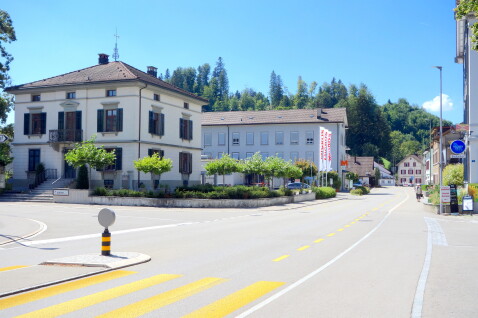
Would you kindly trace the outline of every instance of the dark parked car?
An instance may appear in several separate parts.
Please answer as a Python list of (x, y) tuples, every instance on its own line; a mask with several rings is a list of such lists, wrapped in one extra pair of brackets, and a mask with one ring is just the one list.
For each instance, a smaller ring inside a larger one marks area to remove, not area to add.
[(295, 183), (291, 183), (287, 184), (287, 188), (290, 189), (305, 189), (310, 188), (310, 185), (304, 183), (298, 182), (293, 182)]

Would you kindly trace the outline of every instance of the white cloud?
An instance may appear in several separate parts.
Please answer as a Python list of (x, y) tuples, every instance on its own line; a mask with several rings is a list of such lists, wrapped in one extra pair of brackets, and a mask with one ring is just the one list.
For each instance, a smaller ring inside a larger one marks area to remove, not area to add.
[[(436, 96), (436, 97), (429, 101), (424, 102), (422, 106), (422, 107), (426, 110), (434, 112), (439, 112), (440, 108), (440, 96)], [(442, 111), (449, 111), (453, 110), (453, 103), (451, 99), (448, 95), (444, 94), (442, 94)]]

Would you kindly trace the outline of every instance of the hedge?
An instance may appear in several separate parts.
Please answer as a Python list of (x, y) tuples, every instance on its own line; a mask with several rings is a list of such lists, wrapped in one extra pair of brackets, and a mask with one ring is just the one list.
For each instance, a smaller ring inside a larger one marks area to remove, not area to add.
[(362, 195), (364, 194), (363, 190), (358, 187), (359, 188), (350, 190), (350, 194), (355, 195), (363, 196)]
[(336, 197), (336, 191), (334, 188), (328, 187), (313, 187), (313, 189), (312, 189), (316, 196), (316, 199), (324, 199)]

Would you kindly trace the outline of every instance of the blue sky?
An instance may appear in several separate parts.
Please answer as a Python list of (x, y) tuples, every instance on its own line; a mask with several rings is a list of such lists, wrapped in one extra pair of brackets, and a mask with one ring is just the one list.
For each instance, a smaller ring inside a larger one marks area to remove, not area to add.
[(334, 77), (343, 81), (345, 85), (365, 83), (380, 104), (405, 98), (412, 104), (434, 108), (439, 100), (439, 72), (431, 66), (443, 65), (444, 118), (457, 123), (462, 122), (462, 65), (454, 63), (456, 37), (453, 11), (455, 0), (407, 0), (279, 1), (226, 1), (180, 1), (146, 1), (89, 1), (16, 0), (4, 2), (1, 7), (11, 15), (18, 40), (7, 46), (7, 50), (14, 56), (10, 73), (14, 85), (21, 84), (62, 74), (97, 64), (97, 53), (113, 54), (116, 27), (120, 36), (118, 43), (120, 60), (144, 71), (150, 65), (158, 67), (158, 72), (179, 67), (196, 67), (207, 62), (213, 67), (219, 56), (223, 57), (229, 78), (230, 91), (252, 88), (268, 95), (270, 75), (273, 69), (282, 79), (289, 92), (295, 93), (299, 74), (307, 82), (329, 82)]

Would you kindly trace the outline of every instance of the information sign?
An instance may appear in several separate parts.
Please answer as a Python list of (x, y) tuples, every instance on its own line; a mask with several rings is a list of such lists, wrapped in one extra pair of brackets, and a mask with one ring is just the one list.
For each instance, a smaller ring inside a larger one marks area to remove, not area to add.
[(441, 203), (450, 203), (450, 187), (448, 186), (442, 186), (441, 189)]
[(459, 154), (463, 153), (466, 149), (466, 145), (464, 141), (462, 140), (454, 140), (450, 145), (450, 150), (455, 154)]

